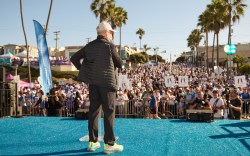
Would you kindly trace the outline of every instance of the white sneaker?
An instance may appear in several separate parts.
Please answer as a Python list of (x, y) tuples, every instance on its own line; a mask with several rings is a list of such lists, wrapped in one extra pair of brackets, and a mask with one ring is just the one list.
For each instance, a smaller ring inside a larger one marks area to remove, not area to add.
[(104, 144), (104, 152), (105, 154), (109, 154), (123, 151), (123, 146), (122, 145), (114, 144), (113, 146), (106, 144)]
[(88, 148), (87, 151), (92, 152), (99, 148), (100, 148), (100, 143), (99, 142), (93, 143), (95, 142), (89, 142)]

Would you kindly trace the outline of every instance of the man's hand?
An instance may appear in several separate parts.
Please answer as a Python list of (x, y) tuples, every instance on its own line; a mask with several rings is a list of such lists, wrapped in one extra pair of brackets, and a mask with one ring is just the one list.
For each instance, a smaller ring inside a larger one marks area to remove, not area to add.
[(57, 96), (55, 96), (55, 101), (59, 101), (59, 97)]
[(233, 108), (235, 107), (231, 104), (229, 104), (229, 108)]

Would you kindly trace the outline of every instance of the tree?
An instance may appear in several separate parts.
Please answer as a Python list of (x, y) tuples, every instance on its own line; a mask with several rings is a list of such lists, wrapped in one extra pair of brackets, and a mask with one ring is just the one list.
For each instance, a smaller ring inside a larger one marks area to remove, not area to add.
[(231, 30), (232, 22), (235, 23), (235, 22), (240, 20), (240, 16), (243, 16), (244, 14), (244, 8), (248, 7), (247, 6), (247, 5), (243, 3), (243, 0), (220, 0), (222, 1), (222, 5), (225, 7), (226, 15), (225, 14), (226, 18), (225, 21), (227, 26), (229, 27), (228, 38), (228, 44), (231, 44)]
[(239, 68), (239, 64), (240, 66), (245, 62), (247, 62), (244, 58), (238, 55), (236, 55), (235, 57), (234, 55), (233, 62), (237, 64), (237, 70)]
[(248, 63), (249, 64), (245, 64), (239, 67), (239, 71), (241, 74), (248, 75), (250, 74), (250, 64)]
[(143, 46), (143, 50), (147, 56), (147, 63), (149, 60), (149, 54), (148, 56), (147, 51), (151, 49), (152, 48), (147, 46), (149, 45), (145, 44)]
[(180, 62), (183, 63), (187, 61), (187, 58), (185, 56), (181, 56), (177, 58), (176, 61), (176, 62)]
[(141, 48), (141, 40), (144, 35), (145, 35), (145, 31), (141, 28), (139, 28), (136, 33), (138, 36), (139, 34), (140, 44), (140, 50)]
[(110, 8), (110, 7), (114, 5), (115, 1), (116, 0), (93, 0), (93, 2), (92, 2), (90, 7), (94, 14), (95, 14), (96, 18), (100, 17), (98, 18), (101, 18), (99, 20), (100, 22), (104, 21), (108, 19), (108, 11)]
[(143, 51), (146, 53), (148, 53), (146, 52), (152, 48), (147, 46), (149, 45), (145, 44), (143, 46)]
[(155, 58), (155, 62), (158, 62), (158, 55), (157, 54), (159, 50), (159, 47), (154, 47), (156, 48), (153, 48)]
[(198, 61), (197, 60), (197, 47), (198, 47), (201, 40), (203, 36), (202, 35), (201, 31), (198, 29), (194, 29), (191, 33), (187, 39), (188, 43), (188, 47), (190, 47), (190, 48), (193, 52), (194, 63), (195, 61), (197, 66)]
[[(28, 80), (30, 84), (31, 82), (31, 70), (29, 58), (29, 49), (28, 45), (27, 38), (24, 25), (23, 11), (22, 8), (22, 0), (20, 0), (20, 11), (22, 26), (22, 28), (25, 40), (25, 46), (27, 53), (27, 59), (28, 75)], [(46, 36), (47, 33), (49, 20), (50, 18), (51, 9), (52, 11), (53, 0), (51, 0), (50, 5), (49, 11), (47, 19), (46, 26), (45, 25), (44, 32)]]
[(206, 40), (205, 38), (206, 54), (206, 66), (208, 70), (209, 66), (208, 53), (208, 34), (212, 29), (212, 21), (209, 19), (211, 19), (211, 15), (209, 11), (207, 10), (205, 10), (200, 16), (199, 14), (198, 20), (198, 24), (196, 25), (201, 27), (201, 32), (204, 32), (206, 37), (205, 36)]
[(109, 20), (111, 23), (113, 28), (116, 29), (114, 28), (119, 27), (120, 35), (120, 40), (119, 51), (120, 53), (121, 47), (121, 28), (124, 23), (125, 25), (128, 18), (127, 12), (121, 7), (115, 7), (115, 5), (109, 7), (111, 8), (108, 11)]
[(20, 11), (22, 26), (22, 28), (25, 40), (25, 45), (27, 53), (27, 60), (28, 74), (28, 80), (30, 84), (31, 82), (31, 72), (30, 68), (29, 53), (29, 47), (28, 46), (26, 34), (24, 24), (23, 12), (22, 7), (22, 0), (20, 0)]
[(146, 57), (145, 53), (137, 53), (130, 55), (129, 60), (129, 61), (136, 64), (139, 63), (143, 63), (147, 62), (147, 55)]
[[(232, 21), (234, 24), (235, 22), (240, 20), (240, 16), (243, 16), (244, 14), (244, 8), (248, 7), (247, 6), (246, 4), (243, 4), (243, 0), (221, 0), (223, 5), (225, 8), (225, 22), (229, 29), (228, 32), (228, 44), (231, 44), (231, 34), (232, 28), (231, 30), (232, 25)], [(231, 61), (231, 57), (232, 56), (228, 55), (228, 60)], [(229, 72), (228, 71), (227, 75), (228, 79), (229, 77)], [(227, 72), (228, 70), (229, 71), (228, 66), (227, 67)]]
[[(110, 22), (113, 29), (116, 29), (116, 27), (119, 27), (120, 31), (120, 40), (119, 53), (121, 49), (121, 28), (124, 23), (125, 25), (128, 18), (127, 12), (121, 7), (116, 7), (115, 4), (115, 0), (93, 0), (93, 2), (91, 4), (91, 9), (94, 13), (96, 17), (96, 18), (100, 17), (100, 22), (106, 20)], [(114, 38), (114, 33), (113, 36)], [(121, 57), (121, 54), (120, 55)]]
[(214, 31), (214, 35), (216, 35), (217, 47), (216, 46), (217, 60), (217, 67), (219, 64), (219, 34), (220, 30), (222, 30), (225, 26), (225, 8), (221, 2), (221, 0), (212, 0), (212, 3), (208, 5), (207, 6), (208, 11), (211, 13), (211, 18), (213, 25), (212, 31)]
[(52, 8), (53, 2), (53, 0), (50, 1), (50, 6), (48, 15), (46, 25), (44, 31), (45, 35), (47, 35), (48, 25), (49, 21)]

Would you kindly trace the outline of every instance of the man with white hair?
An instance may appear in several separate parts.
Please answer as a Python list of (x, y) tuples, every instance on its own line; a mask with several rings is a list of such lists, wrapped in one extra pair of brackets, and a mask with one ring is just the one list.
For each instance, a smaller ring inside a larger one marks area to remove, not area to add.
[[(104, 153), (111, 154), (109, 153), (119, 152), (123, 150), (123, 146), (115, 143), (114, 126), (115, 108), (116, 96), (116, 92), (118, 88), (115, 70), (117, 68), (122, 68), (122, 61), (118, 54), (117, 50), (114, 44), (112, 44), (114, 30), (112, 28), (108, 22), (102, 21), (97, 27), (97, 39), (89, 43), (72, 56), (70, 60), (75, 66), (79, 71), (78, 80), (85, 83), (89, 83), (89, 97), (90, 101), (89, 116), (88, 126), (89, 132), (89, 142), (88, 151), (94, 151), (100, 147), (100, 143), (98, 141), (98, 114), (100, 113), (101, 105), (104, 113)], [(82, 63), (79, 62), (83, 59)]]

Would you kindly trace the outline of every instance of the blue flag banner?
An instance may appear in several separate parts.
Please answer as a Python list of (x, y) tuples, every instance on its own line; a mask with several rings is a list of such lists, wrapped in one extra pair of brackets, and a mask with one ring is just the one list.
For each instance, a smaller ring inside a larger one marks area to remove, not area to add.
[(45, 96), (50, 90), (53, 86), (52, 85), (52, 78), (51, 73), (49, 56), (47, 44), (46, 39), (43, 28), (40, 23), (35, 20), (33, 20), (35, 28), (36, 37), (37, 41), (37, 45), (39, 56), (39, 64), (41, 81), (42, 91), (44, 92)]

